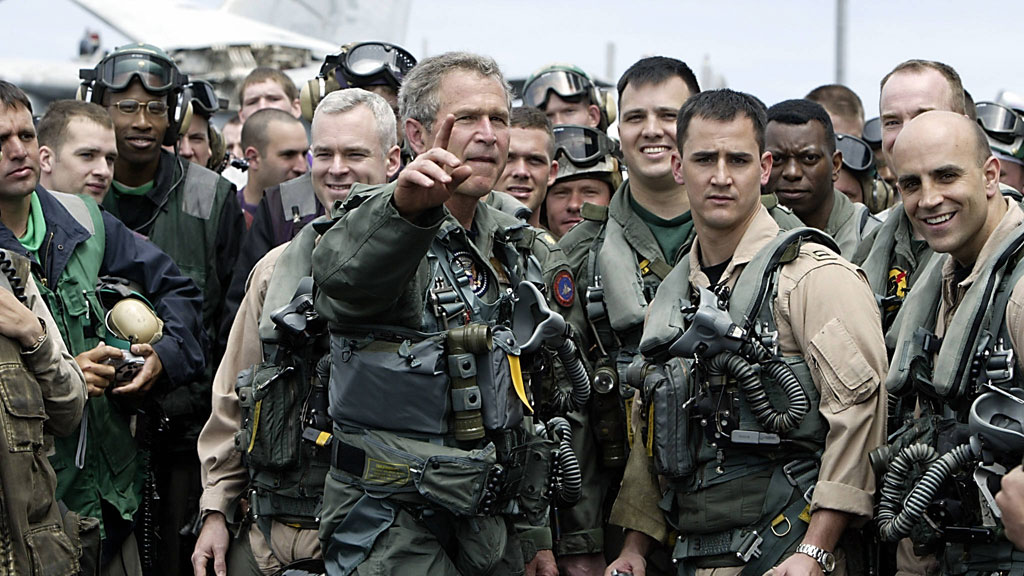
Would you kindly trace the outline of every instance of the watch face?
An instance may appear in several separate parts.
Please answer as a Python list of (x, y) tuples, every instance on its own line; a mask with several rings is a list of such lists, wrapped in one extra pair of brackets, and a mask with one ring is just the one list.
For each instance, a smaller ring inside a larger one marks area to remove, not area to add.
[(823, 569), (826, 574), (830, 573), (834, 570), (835, 566), (835, 556), (831, 553), (825, 552), (822, 559), (823, 561)]

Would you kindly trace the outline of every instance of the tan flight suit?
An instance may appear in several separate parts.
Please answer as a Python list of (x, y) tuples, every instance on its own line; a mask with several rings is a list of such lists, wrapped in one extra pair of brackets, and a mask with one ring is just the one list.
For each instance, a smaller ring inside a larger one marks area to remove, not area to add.
[[(823, 508), (848, 513), (853, 527), (861, 525), (873, 515), (874, 476), (867, 458), (869, 452), (885, 441), (885, 389), (879, 385), (884, 379), (887, 362), (877, 307), (863, 275), (851, 264), (822, 247), (812, 244), (802, 246), (798, 257), (781, 268), (774, 303), (774, 318), (777, 325), (779, 353), (784, 356), (805, 356), (822, 401), (818, 408), (829, 428), (809, 512)], [(613, 508), (610, 522), (665, 542), (669, 529), (658, 505), (665, 485), (653, 474), (653, 463), (642, 444), (636, 443), (630, 455), (621, 490)], [(779, 233), (779, 228), (762, 206), (739, 243), (720, 281), (732, 287), (745, 265)], [(698, 263), (700, 237), (690, 252), (690, 284), (707, 288), (710, 282)], [(738, 574), (742, 566), (699, 570), (697, 574)], [(842, 554), (837, 555), (837, 574), (843, 574)]]
[[(212, 511), (222, 512), (231, 522), (235, 515), (235, 504), (248, 485), (249, 475), (235, 446), (234, 437), (241, 427), (241, 412), (235, 388), (236, 375), (242, 370), (263, 361), (259, 324), (268, 287), (278, 259), (291, 242), (272, 249), (256, 265), (250, 275), (246, 292), (232, 326), (224, 355), (213, 383), (212, 413), (199, 437), (198, 448), (204, 489), (200, 501), (200, 509), (203, 516)], [(240, 537), (241, 546), (233, 545), (228, 567), (229, 574), (252, 573), (246, 567), (236, 565), (246, 559), (245, 549), (250, 548), (260, 570), (270, 575), (284, 564), (301, 558), (320, 557), (320, 548), (316, 530), (301, 530), (274, 521), (271, 529), (273, 552), (268, 548), (265, 537), (254, 523), (249, 526), (248, 534)]]
[[(941, 254), (936, 256), (945, 258), (942, 269), (942, 294), (937, 318), (942, 320), (935, 325), (934, 332), (938, 338), (942, 338), (958, 307), (967, 291), (977, 279), (979, 272), (985, 267), (977, 265), (998, 255), (994, 253), (1018, 226), (1024, 224), (1024, 212), (1018, 203), (1003, 196), (1009, 207), (998, 225), (986, 241), (969, 276), (957, 285), (954, 278), (955, 262), (953, 258)], [(1005, 310), (1007, 329), (1016, 358), (1019, 369), (1024, 369), (1024, 360), (1020, 353), (1024, 344), (1024, 279), (1014, 286)], [(897, 557), (897, 575), (927, 574), (931, 575), (939, 573), (939, 563), (934, 556), (917, 556), (912, 553), (912, 545), (907, 538), (900, 542)]]
[[(80, 369), (68, 352), (59, 331), (28, 270), (27, 260), (17, 274), (25, 280), (26, 306), (45, 323), (46, 338), (35, 348), (24, 352), (17, 341), (0, 336), (0, 395), (3, 407), (0, 411), (0, 508), (0, 575), (38, 575), (55, 576), (75, 574), (79, 571), (79, 545), (65, 533), (61, 514), (55, 500), (56, 477), (46, 454), (52, 450), (52, 435), (66, 436), (76, 430), (81, 418), (86, 399), (85, 379)], [(0, 275), (0, 290), (10, 290), (7, 277)]]

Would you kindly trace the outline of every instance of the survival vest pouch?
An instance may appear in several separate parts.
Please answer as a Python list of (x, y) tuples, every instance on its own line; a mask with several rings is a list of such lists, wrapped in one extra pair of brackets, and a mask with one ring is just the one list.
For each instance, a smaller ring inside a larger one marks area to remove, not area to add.
[(686, 477), (696, 469), (696, 453), (693, 439), (694, 435), (692, 416), (693, 400), (695, 392), (683, 363), (678, 361), (669, 361), (648, 376), (644, 384), (644, 397), (647, 398), (652, 411), (653, 428), (649, 432), (649, 441), (651, 445), (655, 468), (659, 474), (671, 479)]

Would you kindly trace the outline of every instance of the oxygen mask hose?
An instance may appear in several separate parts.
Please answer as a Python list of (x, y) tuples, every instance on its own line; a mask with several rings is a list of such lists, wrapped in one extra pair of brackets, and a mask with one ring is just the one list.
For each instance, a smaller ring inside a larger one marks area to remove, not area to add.
[(736, 380), (739, 387), (749, 402), (751, 411), (758, 423), (771, 433), (784, 433), (797, 427), (809, 411), (810, 403), (797, 378), (787, 364), (777, 360), (770, 360), (760, 364), (765, 373), (780, 385), (787, 399), (788, 406), (785, 411), (778, 410), (772, 406), (760, 376), (751, 363), (738, 354), (726, 351), (712, 357), (707, 367), (709, 377), (726, 375)]
[(561, 504), (567, 506), (574, 506), (582, 496), (582, 475), (578, 460), (571, 446), (572, 434), (570, 425), (566, 419), (561, 417), (554, 417), (547, 422), (547, 430), (552, 439), (559, 441), (556, 462), (558, 470), (553, 497)]
[(591, 383), (582, 362), (577, 353), (576, 347), (570, 338), (566, 337), (554, 350), (562, 363), (572, 387), (570, 392), (559, 390), (555, 393), (554, 403), (558, 412), (569, 412), (582, 409), (589, 400), (591, 389)]
[[(877, 517), (879, 534), (884, 541), (895, 542), (908, 536), (914, 525), (920, 522), (928, 505), (933, 502), (943, 483), (950, 475), (960, 470), (973, 460), (974, 454), (969, 444), (960, 445), (939, 458), (932, 447), (922, 444), (915, 444), (902, 449), (893, 460), (884, 478)], [(912, 466), (920, 462), (928, 466), (927, 471), (903, 499), (903, 494)], [(901, 500), (905, 503), (899, 511)]]

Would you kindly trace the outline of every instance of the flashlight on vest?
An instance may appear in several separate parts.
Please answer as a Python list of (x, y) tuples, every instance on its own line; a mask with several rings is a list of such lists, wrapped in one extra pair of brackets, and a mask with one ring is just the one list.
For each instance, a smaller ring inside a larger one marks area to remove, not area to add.
[(456, 441), (474, 441), (484, 437), (484, 428), (481, 410), (482, 402), (480, 390), (477, 384), (477, 368), (476, 355), (490, 352), (493, 346), (490, 325), (472, 323), (448, 331), (446, 339), (451, 387), (451, 397)]

